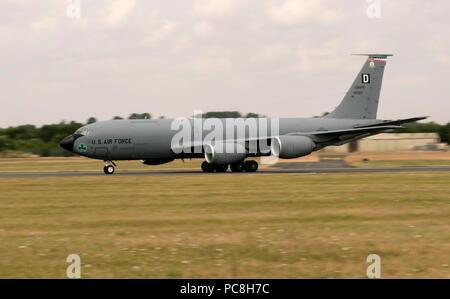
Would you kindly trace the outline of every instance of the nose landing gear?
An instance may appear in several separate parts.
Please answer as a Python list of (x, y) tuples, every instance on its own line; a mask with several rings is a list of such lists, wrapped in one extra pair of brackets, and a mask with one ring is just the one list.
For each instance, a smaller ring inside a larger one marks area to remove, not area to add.
[(104, 167), (104, 169), (103, 169), (105, 174), (110, 175), (114, 173), (115, 172), (115, 168), (116, 164), (114, 162), (110, 161), (104, 161), (107, 163)]

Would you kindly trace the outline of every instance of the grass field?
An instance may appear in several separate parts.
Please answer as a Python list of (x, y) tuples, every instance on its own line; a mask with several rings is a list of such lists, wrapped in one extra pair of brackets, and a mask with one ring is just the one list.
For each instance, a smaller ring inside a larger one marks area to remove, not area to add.
[[(354, 167), (374, 168), (385, 167), (407, 167), (440, 166), (450, 166), (450, 152), (403, 152), (381, 153), (361, 153), (360, 152), (349, 154), (346, 158), (347, 162)], [(363, 161), (363, 159), (367, 159), (369, 161)]]
[(396, 167), (419, 167), (442, 166), (450, 166), (450, 160), (380, 160), (370, 161), (365, 162), (361, 161), (351, 163), (352, 167), (365, 168), (375, 168)]
[(429, 277), (450, 278), (450, 173), (407, 173), (397, 174), (383, 173), (378, 174), (286, 175), (233, 175), (227, 174), (166, 177), (108, 177), (0, 179), (0, 278), (64, 278), (67, 266), (66, 257), (73, 252), (81, 256), (82, 278), (364, 278), (367, 266), (366, 257), (373, 253), (381, 256), (382, 278), (420, 278)]

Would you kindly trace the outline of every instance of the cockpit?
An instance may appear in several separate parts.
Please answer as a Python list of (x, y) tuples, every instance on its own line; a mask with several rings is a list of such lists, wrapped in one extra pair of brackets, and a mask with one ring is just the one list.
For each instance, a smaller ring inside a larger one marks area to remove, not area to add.
[(93, 133), (92, 129), (86, 128), (87, 127), (83, 127), (79, 129), (73, 134), (68, 136), (61, 140), (60, 145), (63, 148), (71, 152), (73, 152), (73, 148), (74, 144), (77, 139), (82, 137), (87, 136)]
[(92, 134), (92, 129), (85, 128), (81, 128), (77, 130), (74, 134), (74, 135), (78, 135), (87, 136), (91, 134)]

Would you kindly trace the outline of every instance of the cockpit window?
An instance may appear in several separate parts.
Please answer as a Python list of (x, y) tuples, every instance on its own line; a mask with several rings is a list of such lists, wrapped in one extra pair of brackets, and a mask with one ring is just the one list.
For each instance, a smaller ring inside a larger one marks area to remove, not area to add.
[(81, 128), (79, 129), (74, 133), (77, 134), (85, 136), (90, 135), (92, 132), (92, 130), (85, 128)]

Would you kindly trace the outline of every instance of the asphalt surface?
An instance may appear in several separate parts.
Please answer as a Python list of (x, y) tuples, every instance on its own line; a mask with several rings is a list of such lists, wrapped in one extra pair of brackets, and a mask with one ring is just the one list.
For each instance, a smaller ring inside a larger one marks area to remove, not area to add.
[[(388, 172), (392, 173), (411, 172), (450, 172), (450, 167), (396, 167), (394, 168), (313, 168), (291, 169), (262, 169), (255, 173), (250, 173), (253, 174), (259, 175), (270, 174), (309, 174), (352, 173), (377, 173)], [(57, 177), (81, 177), (106, 176), (101, 170), (97, 172), (8, 172), (0, 173), (0, 178), (34, 178)], [(116, 173), (111, 176), (179, 176), (206, 175), (200, 170), (175, 170), (153, 171), (124, 171), (116, 170)], [(222, 173), (208, 174), (209, 175), (248, 175), (248, 173), (231, 173), (229, 170), (226, 174)]]

